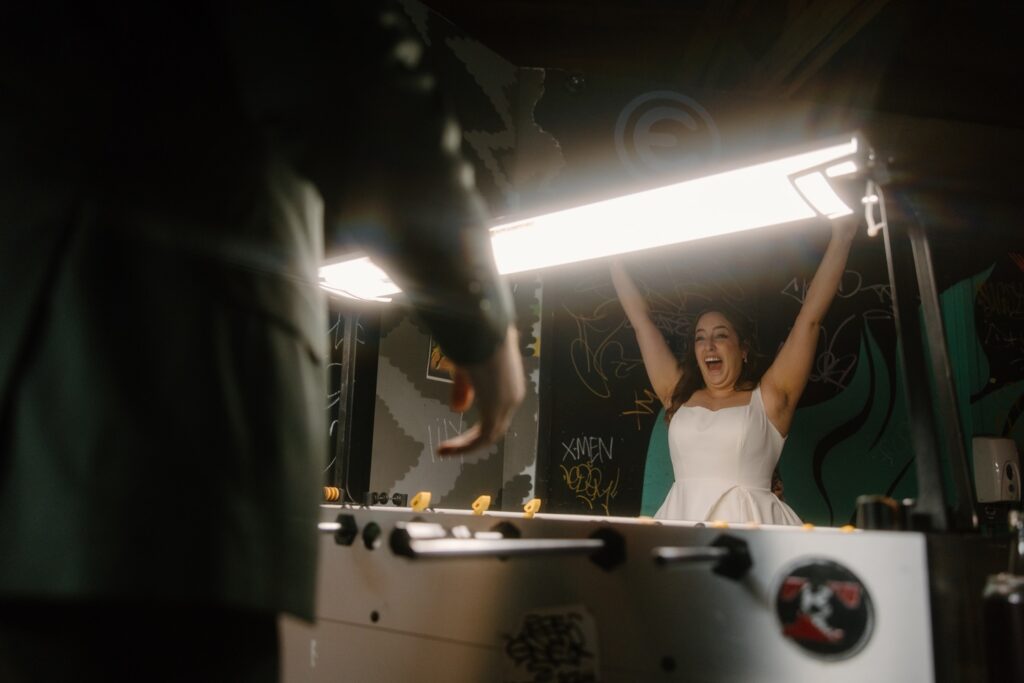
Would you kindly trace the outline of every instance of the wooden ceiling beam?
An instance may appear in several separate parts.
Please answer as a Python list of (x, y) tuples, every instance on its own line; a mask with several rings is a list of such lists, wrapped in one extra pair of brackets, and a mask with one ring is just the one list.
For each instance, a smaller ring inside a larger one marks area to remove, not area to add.
[(855, 36), (888, 4), (889, 0), (816, 0), (804, 5), (801, 12), (787, 21), (785, 31), (761, 59), (750, 75), (747, 90), (784, 97), (792, 96), (804, 83), (816, 73), (845, 45)]
[(695, 25), (687, 28), (686, 33), (680, 38), (688, 41), (680, 61), (680, 67), (674, 74), (681, 84), (699, 86), (716, 85), (728, 62), (745, 59), (750, 60), (750, 56), (737, 38), (735, 27), (735, 18), (742, 5), (749, 5), (749, 0), (721, 0), (706, 5), (699, 22)]

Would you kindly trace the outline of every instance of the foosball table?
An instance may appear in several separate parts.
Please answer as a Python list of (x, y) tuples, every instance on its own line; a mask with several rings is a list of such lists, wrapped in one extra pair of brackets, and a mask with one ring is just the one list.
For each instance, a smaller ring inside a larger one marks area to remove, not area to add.
[[(934, 538), (916, 532), (672, 522), (626, 518), (524, 513), (403, 507), (323, 505), (315, 624), (288, 619), (282, 623), (284, 681), (443, 681), (447, 683), (493, 681), (910, 681), (975, 680), (983, 671), (976, 622), (965, 618), (979, 601), (984, 559), (998, 554), (957, 546), (951, 535)], [(977, 576), (964, 576), (963, 552), (977, 553)]]

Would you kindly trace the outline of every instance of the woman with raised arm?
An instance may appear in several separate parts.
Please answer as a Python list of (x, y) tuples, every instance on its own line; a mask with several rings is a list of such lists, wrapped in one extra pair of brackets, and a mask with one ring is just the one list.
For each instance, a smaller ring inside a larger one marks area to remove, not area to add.
[(672, 520), (746, 522), (797, 525), (802, 522), (793, 510), (771, 492), (771, 479), (811, 370), (821, 323), (842, 279), (857, 224), (852, 218), (834, 223), (832, 237), (789, 335), (765, 373), (758, 375), (752, 337), (744, 320), (722, 307), (705, 309), (698, 315), (693, 338), (693, 352), (679, 362), (652, 321), (646, 301), (619, 261), (611, 265), (612, 282), (637, 338), (644, 364), (655, 393), (665, 405), (670, 454), (675, 480), (655, 518)]

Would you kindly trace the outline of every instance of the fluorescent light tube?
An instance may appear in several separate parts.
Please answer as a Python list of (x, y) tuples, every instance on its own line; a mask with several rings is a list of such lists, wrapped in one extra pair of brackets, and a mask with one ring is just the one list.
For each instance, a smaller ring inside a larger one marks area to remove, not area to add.
[[(609, 256), (823, 216), (832, 218), (853, 213), (825, 178), (852, 174), (859, 168), (851, 159), (864, 151), (858, 138), (853, 135), (818, 149), (730, 171), (495, 226), (491, 230), (494, 256), (500, 274), (510, 274)], [(352, 257), (322, 266), (320, 270), (321, 286), (330, 293), (357, 299), (384, 300), (400, 291), (387, 276), (366, 257)]]
[(319, 269), (320, 287), (332, 295), (361, 300), (387, 302), (391, 300), (391, 296), (401, 291), (393, 282), (388, 275), (368, 258), (364, 256), (359, 256), (323, 266)]

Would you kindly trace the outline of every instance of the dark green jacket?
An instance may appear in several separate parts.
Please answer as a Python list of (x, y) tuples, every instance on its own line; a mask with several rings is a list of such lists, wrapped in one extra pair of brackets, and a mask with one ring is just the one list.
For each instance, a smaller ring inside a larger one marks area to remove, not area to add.
[(486, 250), (482, 210), (452, 140), (459, 140), (402, 14), (374, 2), (237, 3), (238, 12), (209, 4), (45, 2), (4, 9), (0, 21), (0, 598), (114, 598), (209, 602), (310, 616), (314, 581), (318, 485), (326, 462), (325, 305), (315, 277), (325, 245), (343, 250), (353, 238), (391, 271), (456, 361), (477, 361), (493, 350), (509, 321), (508, 302)]

